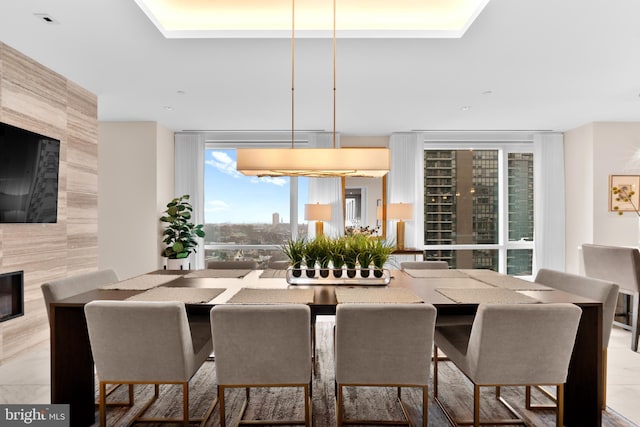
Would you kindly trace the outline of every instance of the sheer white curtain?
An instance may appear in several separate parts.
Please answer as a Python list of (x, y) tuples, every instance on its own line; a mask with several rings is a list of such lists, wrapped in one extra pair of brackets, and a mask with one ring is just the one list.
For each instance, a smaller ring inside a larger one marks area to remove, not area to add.
[[(391, 153), (391, 169), (387, 176), (387, 203), (411, 203), (413, 208), (413, 219), (405, 223), (405, 248), (422, 248), (424, 243), (424, 189), (424, 153), (423, 136), (419, 133), (398, 133), (391, 135), (389, 145)], [(396, 241), (396, 221), (388, 221), (387, 228), (387, 240)]]
[(534, 204), (535, 208), (534, 219), (534, 231), (535, 253), (533, 269), (534, 273), (541, 268), (546, 268), (564, 271), (565, 267), (565, 211), (564, 156), (563, 135), (559, 133), (534, 134)]
[[(324, 235), (331, 237), (337, 237), (344, 234), (344, 223), (342, 203), (342, 186), (340, 178), (309, 178), (309, 200), (305, 203), (318, 203), (331, 205), (331, 220), (325, 222), (324, 229)], [(309, 145), (313, 148), (331, 148), (333, 145), (333, 135), (329, 132), (318, 132), (309, 135)], [(315, 237), (315, 225), (312, 221), (308, 226), (308, 236), (311, 238)], [(335, 135), (337, 139), (336, 144), (339, 148), (339, 135)]]
[[(180, 133), (175, 135), (175, 192), (176, 196), (188, 194), (193, 207), (192, 220), (194, 224), (204, 224), (204, 161), (205, 139), (204, 134), (195, 133), (191, 134)], [(197, 249), (197, 253), (190, 256), (191, 269), (204, 269), (204, 244), (201, 238)]]

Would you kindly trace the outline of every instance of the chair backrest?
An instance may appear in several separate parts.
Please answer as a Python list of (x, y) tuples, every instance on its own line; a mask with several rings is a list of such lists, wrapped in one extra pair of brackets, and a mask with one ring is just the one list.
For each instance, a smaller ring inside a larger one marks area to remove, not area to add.
[(547, 269), (540, 269), (536, 275), (535, 282), (542, 284), (570, 293), (598, 301), (603, 304), (603, 348), (608, 347), (618, 296), (619, 286), (615, 283), (598, 279)]
[(48, 316), (50, 320), (50, 304), (63, 299), (98, 288), (99, 287), (120, 281), (118, 276), (114, 270), (110, 269), (105, 269), (97, 271), (73, 276), (41, 284), (41, 288)]
[(618, 284), (621, 291), (624, 290), (634, 293), (640, 291), (640, 253), (637, 248), (609, 246), (588, 244), (582, 244), (582, 252), (586, 276), (608, 281)]
[(565, 382), (582, 309), (572, 304), (480, 304), (471, 330), (467, 352), (470, 376), (477, 384), (529, 384), (560, 384)]
[(299, 304), (264, 305), (260, 304), (250, 305), (229, 305), (216, 305), (211, 311), (211, 326), (216, 362), (217, 383), (224, 385), (251, 384), (249, 385), (306, 384), (311, 380), (311, 357), (310, 310), (307, 305)]
[(436, 311), (432, 304), (338, 304), (336, 311), (335, 352), (335, 373), (337, 382), (343, 384), (403, 384), (426, 385), (429, 380)]
[(212, 350), (210, 331), (204, 336), (192, 339), (184, 302), (109, 301), (94, 301), (85, 305), (85, 312), (91, 347), (97, 374), (101, 381), (114, 382), (140, 381), (155, 382), (188, 381)]
[(207, 264), (207, 269), (216, 269), (249, 270), (253, 270), (257, 269), (258, 265), (256, 261), (252, 260), (248, 261), (209, 261)]
[(447, 269), (450, 267), (446, 261), (404, 261), (400, 263), (400, 265), (402, 270), (413, 269)]

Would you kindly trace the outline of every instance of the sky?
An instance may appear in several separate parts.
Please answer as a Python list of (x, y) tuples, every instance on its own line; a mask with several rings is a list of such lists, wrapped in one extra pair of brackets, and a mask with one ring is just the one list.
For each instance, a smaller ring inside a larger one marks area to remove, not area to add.
[[(211, 150), (207, 149), (205, 153), (205, 170), (204, 174), (205, 184), (205, 223), (272, 223), (272, 213), (279, 213), (281, 222), (289, 223), (289, 203), (290, 194), (289, 177), (267, 177), (261, 178), (244, 176), (236, 170), (236, 154), (234, 149), (221, 149)], [(299, 177), (299, 218), (300, 223), (304, 214), (304, 204), (308, 198), (308, 179)]]

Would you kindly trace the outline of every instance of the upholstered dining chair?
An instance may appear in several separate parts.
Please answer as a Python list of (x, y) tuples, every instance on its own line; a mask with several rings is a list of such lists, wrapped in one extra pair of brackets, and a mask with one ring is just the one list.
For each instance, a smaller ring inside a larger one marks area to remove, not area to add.
[(50, 304), (69, 297), (95, 289), (102, 286), (117, 282), (119, 281), (119, 277), (115, 271), (111, 269), (105, 269), (97, 271), (81, 274), (43, 283), (41, 286), (48, 317), (51, 318), (50, 311)]
[[(51, 316), (50, 307), (51, 303), (82, 293), (119, 281), (117, 273), (112, 269), (103, 269), (98, 271), (81, 274), (43, 283), (41, 287), (50, 324), (51, 324)], [(128, 398), (128, 402), (111, 402), (107, 404), (110, 406), (133, 405), (133, 387), (129, 384)], [(108, 390), (107, 395), (109, 395), (117, 389), (119, 385), (116, 385)]]
[(343, 387), (397, 387), (397, 396), (406, 418), (402, 421), (384, 421), (385, 424), (412, 424), (401, 397), (401, 387), (417, 387), (422, 388), (423, 397), (422, 426), (428, 426), (428, 384), (430, 377), (431, 353), (436, 315), (436, 308), (430, 304), (339, 304), (336, 309), (335, 348), (336, 410), (337, 425), (350, 424), (380, 424), (380, 420), (364, 420), (344, 419)]
[(257, 262), (253, 260), (247, 261), (209, 261), (207, 264), (207, 269), (216, 269), (239, 270), (254, 270), (258, 268)]
[(618, 294), (619, 286), (614, 283), (602, 280), (572, 274), (548, 269), (540, 269), (536, 275), (535, 282), (549, 286), (553, 288), (601, 302), (603, 305), (603, 326), (602, 330), (603, 366), (603, 409), (606, 409), (606, 389), (607, 367), (607, 350), (610, 338), (613, 321), (618, 298)]
[[(186, 427), (191, 423), (196, 422), (203, 426), (212, 413), (218, 399), (215, 399), (203, 417), (196, 419), (189, 419), (189, 381), (201, 366), (213, 349), (209, 321), (189, 323), (184, 303), (178, 302), (112, 301), (93, 301), (85, 305), (85, 312), (91, 348), (99, 383), (99, 399), (100, 427), (106, 427), (105, 393), (107, 384), (113, 383), (124, 384), (154, 384), (154, 395), (133, 417), (132, 422), (167, 422), (180, 423)], [(142, 418), (148, 409), (159, 396), (159, 384), (182, 384), (182, 419)]]
[(582, 309), (572, 304), (480, 304), (473, 325), (437, 326), (435, 333), (435, 355), (440, 348), (454, 364), (464, 373), (474, 386), (473, 421), (456, 421), (438, 396), (438, 358), (434, 358), (434, 399), (449, 419), (457, 425), (466, 424), (477, 427), (483, 424), (495, 424), (495, 420), (480, 420), (480, 387), (485, 386), (496, 386), (496, 396), (517, 419), (501, 422), (501, 424), (526, 424), (500, 395), (499, 385), (555, 385), (557, 394), (556, 415), (556, 426), (561, 427), (563, 423), (564, 387)]
[[(312, 373), (310, 323), (310, 309), (307, 305), (299, 304), (264, 305), (230, 305), (216, 305), (210, 312), (212, 334), (216, 359), (216, 369), (221, 427), (226, 427), (225, 389), (230, 388), (245, 388), (246, 400), (242, 408), (238, 423), (263, 424), (269, 425), (296, 424), (311, 426), (311, 387)], [(304, 420), (281, 420), (243, 421), (244, 415), (250, 399), (250, 391), (251, 387), (298, 387), (304, 389)]]
[(450, 267), (446, 261), (404, 261), (400, 263), (401, 270), (414, 269), (447, 269)]
[[(618, 326), (631, 331), (631, 351), (638, 351), (638, 338), (640, 334), (640, 312), (639, 308), (640, 302), (639, 292), (640, 288), (640, 253), (637, 248), (586, 244), (582, 244), (582, 252), (585, 272), (586, 276), (595, 278), (619, 284), (619, 293), (624, 295), (631, 300), (631, 326), (621, 322), (613, 322)], [(625, 316), (629, 315), (628, 305), (626, 305)]]

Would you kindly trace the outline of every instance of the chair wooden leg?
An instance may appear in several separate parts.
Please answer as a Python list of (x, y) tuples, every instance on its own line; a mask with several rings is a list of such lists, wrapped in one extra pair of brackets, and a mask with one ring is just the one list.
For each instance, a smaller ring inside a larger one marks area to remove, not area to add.
[(558, 384), (557, 387), (557, 398), (556, 421), (556, 427), (563, 427), (564, 417), (564, 384)]
[(225, 416), (225, 404), (224, 387), (219, 385), (218, 386), (218, 400), (219, 404), (220, 420), (220, 426), (222, 427), (226, 427)]
[(428, 427), (428, 386), (424, 386), (422, 389), (423, 397), (423, 421), (422, 426), (424, 427)]
[(474, 427), (480, 427), (480, 386), (474, 384), (474, 397), (473, 410), (474, 414), (473, 415), (473, 423)]
[(602, 411), (606, 410), (606, 405), (607, 383), (607, 348), (604, 348), (602, 357), (603, 361), (603, 365), (602, 372), (603, 370), (602, 391)]
[(100, 427), (106, 427), (106, 385), (102, 380), (99, 384), (99, 409), (100, 423)]
[(438, 347), (434, 345), (433, 366), (433, 387), (434, 397), (438, 398)]
[(342, 427), (343, 425), (343, 389), (342, 385), (338, 384), (337, 387), (337, 392), (336, 411), (337, 425), (338, 427)]
[(183, 427), (188, 427), (189, 425), (189, 389), (188, 382), (183, 383)]
[(632, 317), (631, 321), (632, 325), (632, 337), (631, 348), (633, 352), (637, 351), (638, 347), (638, 336), (640, 332), (638, 325), (639, 321), (638, 317), (640, 314), (639, 306), (640, 300), (638, 292), (633, 294), (632, 311)]
[(312, 406), (310, 393), (310, 389), (309, 385), (305, 385), (304, 388), (305, 410), (305, 426), (307, 427), (311, 427), (312, 425)]

